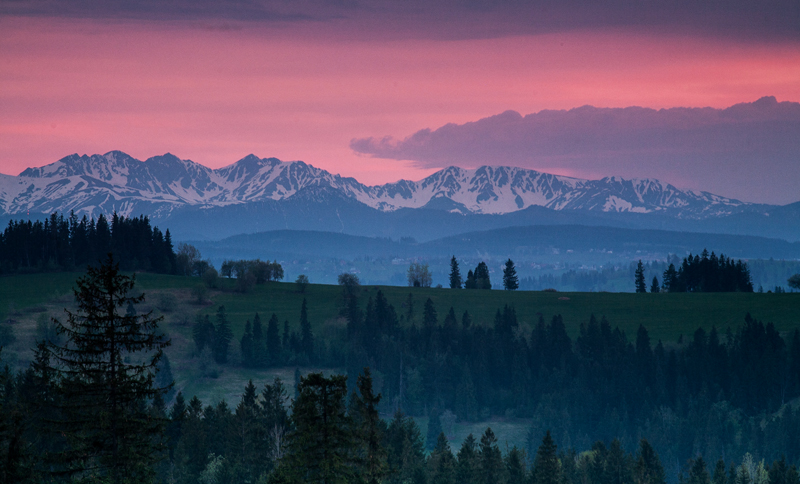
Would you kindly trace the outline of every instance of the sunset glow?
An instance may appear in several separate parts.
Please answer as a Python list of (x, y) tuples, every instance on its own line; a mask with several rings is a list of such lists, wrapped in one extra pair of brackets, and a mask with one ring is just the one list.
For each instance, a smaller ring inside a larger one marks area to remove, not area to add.
[[(225, 166), (250, 153), (287, 160), (300, 160), (374, 185), (403, 178), (418, 179), (433, 171), (404, 161), (381, 160), (354, 153), (348, 145), (353, 138), (392, 136), (402, 138), (420, 129), (469, 122), (511, 109), (526, 114), (546, 109), (568, 109), (588, 104), (600, 107), (725, 107), (771, 95), (782, 101), (800, 101), (800, 48), (791, 41), (750, 42), (699, 36), (655, 34), (639, 30), (574, 30), (569, 32), (458, 40), (349, 38), (323, 26), (307, 35), (298, 35), (289, 27), (267, 27), (231, 21), (215, 29), (201, 23), (77, 20), (7, 17), (0, 22), (0, 173), (17, 174), (28, 166), (42, 166), (72, 153), (101, 153), (119, 149), (141, 159), (167, 152), (213, 167)], [(543, 171), (578, 176), (606, 176), (602, 168), (588, 166), (583, 170), (542, 165)], [(500, 165), (503, 160), (485, 160)]]

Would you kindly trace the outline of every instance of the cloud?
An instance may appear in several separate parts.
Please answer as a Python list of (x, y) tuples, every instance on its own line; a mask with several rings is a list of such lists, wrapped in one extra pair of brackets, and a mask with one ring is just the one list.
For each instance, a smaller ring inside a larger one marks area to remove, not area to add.
[(0, 16), (40, 16), (112, 19), (239, 21), (269, 23), (310, 23), (316, 26), (321, 22), (335, 24), (333, 32), (344, 36), (410, 38), (482, 38), (599, 29), (634, 29), (674, 34), (699, 34), (747, 39), (785, 39), (800, 40), (800, 3), (795, 0), (728, 0), (724, 2), (706, 2), (690, 0), (667, 0), (656, 2), (576, 0), (441, 0), (432, 2), (428, 0), (263, 0), (259, 1), (227, 0), (12, 0), (0, 2)]
[(654, 177), (686, 187), (704, 190), (745, 200), (769, 203), (788, 203), (800, 200), (800, 102), (779, 102), (773, 97), (764, 97), (754, 102), (738, 104), (725, 109), (703, 108), (676, 108), (656, 110), (642, 107), (614, 108), (581, 107), (565, 111), (547, 110), (525, 116), (512, 111), (460, 125), (448, 124), (437, 129), (422, 129), (401, 141), (392, 137), (353, 139), (350, 146), (356, 152), (378, 158), (414, 161), (419, 167), (510, 165), (590, 177), (613, 175), (632, 177)]

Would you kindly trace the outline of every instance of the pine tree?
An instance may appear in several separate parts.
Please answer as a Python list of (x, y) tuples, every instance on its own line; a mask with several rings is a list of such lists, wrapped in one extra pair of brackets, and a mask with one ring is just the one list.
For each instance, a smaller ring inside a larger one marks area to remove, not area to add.
[(440, 410), (433, 408), (429, 414), (428, 427), (426, 437), (426, 450), (433, 450), (436, 446), (439, 434), (442, 433), (442, 427), (440, 418), (441, 414)]
[(388, 454), (387, 458), (391, 477), (388, 482), (394, 483), (413, 482), (424, 470), (424, 443), (419, 428), (413, 419), (404, 415), (401, 411), (397, 411), (387, 428), (385, 441)]
[(481, 261), (478, 265), (475, 270), (474, 274), (474, 278), (475, 288), (480, 289), (491, 289), (492, 286), (490, 280), (490, 276), (488, 267), (485, 262)]
[(534, 484), (559, 484), (561, 481), (561, 470), (557, 455), (557, 448), (548, 430), (541, 444), (538, 449), (534, 462), (534, 466), (532, 471), (533, 481)]
[(243, 366), (251, 368), (255, 366), (254, 363), (253, 344), (252, 327), (249, 319), (246, 323), (244, 333), (240, 341), (240, 347), (242, 362)]
[(428, 473), (431, 484), (456, 484), (456, 461), (453, 455), (446, 437), (442, 431), (438, 436), (436, 444), (427, 462)]
[(450, 264), (451, 270), (449, 276), (450, 288), (455, 289), (460, 289), (462, 285), (462, 280), (461, 275), (459, 270), (459, 266), (455, 256), (452, 256)]
[(724, 460), (721, 457), (716, 464), (715, 469), (712, 480), (713, 484), (728, 484), (727, 479), (726, 468)]
[(456, 479), (459, 484), (477, 484), (480, 482), (479, 463), (479, 456), (477, 450), (477, 445), (476, 440), (471, 433), (464, 440), (460, 449), (457, 455)]
[(302, 303), (300, 316), (301, 338), (301, 344), (303, 353), (307, 355), (309, 361), (313, 361), (314, 351), (314, 338), (308, 318), (306, 299), (304, 298)]
[(79, 278), (74, 292), (78, 308), (76, 312), (68, 311), (66, 324), (55, 319), (59, 332), (66, 335), (67, 343), (62, 346), (50, 345), (48, 349), (60, 378), (59, 390), (63, 398), (63, 418), (54, 423), (69, 442), (69, 449), (62, 454), (67, 472), (84, 476), (90, 473), (114, 483), (129, 482), (146, 482), (154, 477), (153, 462), (158, 450), (156, 442), (164, 432), (164, 421), (149, 415), (143, 403), (168, 390), (154, 386), (155, 374), (164, 349), (171, 343), (158, 332), (159, 318), (154, 318), (151, 312), (140, 315), (121, 315), (121, 309), (144, 301), (144, 295), (130, 296), (136, 278), (120, 274), (118, 265), (110, 254), (100, 267), (89, 267), (85, 276)]
[(382, 395), (374, 395), (372, 388), (372, 379), (369, 368), (364, 368), (363, 375), (358, 376), (357, 385), (359, 394), (356, 400), (354, 421), (359, 424), (355, 430), (357, 443), (360, 448), (359, 456), (359, 476), (368, 484), (378, 484), (388, 474), (387, 453), (383, 445), (383, 435), (382, 423), (377, 410)]
[(646, 287), (643, 264), (641, 260), (639, 260), (637, 266), (635, 273), (635, 287), (636, 293), (647, 293)]
[(479, 475), (481, 484), (495, 484), (498, 482), (503, 482), (504, 467), (501, 452), (497, 444), (497, 440), (491, 428), (487, 428), (482, 437), (480, 442), (479, 465), (480, 470)]
[(698, 457), (692, 464), (689, 473), (687, 484), (711, 484), (711, 478), (706, 467), (706, 465), (702, 457)]
[(503, 273), (503, 285), (505, 290), (515, 290), (519, 288), (518, 278), (513, 261), (509, 258), (505, 263), (505, 267)]
[(656, 276), (654, 276), (652, 282), (650, 292), (653, 293), (659, 293), (660, 289), (658, 280)]
[(475, 276), (472, 270), (468, 270), (467, 277), (464, 283), (464, 288), (467, 289), (476, 289), (477, 287)]
[(526, 484), (526, 468), (525, 463), (526, 457), (525, 452), (514, 446), (508, 453), (505, 458), (505, 464), (507, 479), (507, 484)]
[(268, 361), (270, 366), (278, 366), (282, 363), (281, 354), (281, 344), (278, 326), (278, 317), (273, 313), (268, 322), (266, 337), (266, 348)]
[(212, 351), (215, 361), (219, 364), (227, 363), (230, 342), (233, 338), (233, 334), (229, 323), (227, 319), (226, 311), (224, 306), (219, 306), (216, 318), (217, 322), (215, 330), (215, 338), (213, 342)]
[(252, 329), (252, 350), (254, 366), (260, 368), (267, 367), (268, 356), (265, 352), (265, 340), (264, 329), (259, 315), (257, 312), (254, 317)]
[[(634, 474), (635, 484), (666, 484), (665, 477), (665, 473), (657, 454), (647, 440), (643, 439), (640, 442), (640, 447), (635, 465)], [(723, 465), (723, 475), (724, 473), (724, 463)]]
[(328, 484), (345, 484), (353, 481), (354, 475), (352, 448), (354, 443), (350, 428), (350, 420), (346, 414), (347, 385), (345, 376), (335, 375), (328, 378), (319, 373), (312, 373), (300, 379), (298, 398), (293, 402), (291, 420), (294, 427), (287, 440), (287, 454), (282, 460), (278, 474), (287, 477), (287, 482), (316, 482)]

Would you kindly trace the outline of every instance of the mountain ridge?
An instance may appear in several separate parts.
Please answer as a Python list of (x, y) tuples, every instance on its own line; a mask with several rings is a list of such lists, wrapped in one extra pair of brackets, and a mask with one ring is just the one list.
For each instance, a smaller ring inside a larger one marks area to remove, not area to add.
[(169, 153), (140, 161), (121, 151), (112, 151), (102, 155), (70, 155), (43, 167), (25, 169), (19, 176), (0, 175), (0, 214), (10, 215), (28, 212), (74, 211), (93, 215), (115, 211), (123, 215), (143, 213), (164, 218), (177, 209), (191, 207), (203, 209), (256, 202), (289, 200), (311, 188), (326, 188), (381, 212), (391, 212), (402, 209), (436, 208), (463, 214), (510, 214), (536, 205), (558, 211), (571, 210), (602, 212), (658, 213), (678, 218), (700, 219), (763, 211), (774, 206), (743, 202), (702, 191), (682, 190), (654, 179), (628, 179), (617, 177), (588, 180), (505, 166), (483, 166), (469, 170), (453, 166), (445, 168), (419, 181), (402, 180), (377, 186), (367, 186), (352, 178), (341, 176), (299, 161), (285, 162), (275, 158), (260, 158), (251, 154), (228, 166), (212, 169)]

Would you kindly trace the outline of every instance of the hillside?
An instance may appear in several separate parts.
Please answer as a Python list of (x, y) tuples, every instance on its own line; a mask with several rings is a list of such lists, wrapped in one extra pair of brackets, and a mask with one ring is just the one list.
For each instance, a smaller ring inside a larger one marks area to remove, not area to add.
[[(515, 292), (413, 288), (390, 286), (366, 286), (362, 288), (361, 306), (380, 289), (399, 314), (405, 313), (404, 303), (411, 293), (419, 317), (423, 303), (428, 297), (434, 302), (440, 321), (452, 306), (459, 317), (465, 310), (469, 311), (475, 324), (492, 325), (496, 311), (507, 304), (515, 307), (522, 328), (528, 330), (538, 321), (540, 315), (547, 320), (557, 314), (562, 315), (569, 336), (577, 336), (581, 323), (586, 323), (591, 315), (605, 316), (612, 326), (619, 326), (631, 339), (641, 323), (647, 328), (653, 341), (660, 339), (667, 343), (675, 343), (681, 335), (688, 336), (699, 327), (709, 329), (714, 325), (721, 332), (738, 327), (748, 312), (761, 320), (774, 323), (779, 331), (787, 332), (800, 327), (800, 294), (682, 293), (667, 294)], [(255, 286), (248, 294), (233, 291), (233, 280), (222, 280), (221, 289), (211, 290), (208, 303), (196, 305), (190, 290), (200, 282), (195, 278), (137, 273), (137, 287), (148, 295), (143, 310), (150, 308), (165, 317), (164, 329), (175, 337), (190, 340), (190, 326), (197, 314), (214, 314), (219, 305), (225, 305), (236, 338), (241, 336), (245, 322), (257, 312), (265, 319), (274, 312), (282, 323), (286, 319), (295, 330), (303, 298), (308, 302), (309, 319), (315, 332), (324, 333), (326, 326), (336, 325), (341, 303), (340, 286), (310, 284), (302, 294), (294, 283), (273, 282)], [(10, 318), (16, 334), (32, 336), (36, 318), (42, 313), (59, 318), (64, 307), (72, 305), (71, 288), (79, 273), (0, 276), (0, 320), (7, 325)], [(175, 296), (174, 303), (170, 307), (159, 309), (160, 302), (165, 295)], [(30, 347), (20, 343), (8, 349), (21, 352)], [(180, 344), (169, 351), (178, 351)]]
[[(243, 388), (251, 378), (259, 387), (277, 376), (290, 384), (294, 381), (295, 366), (260, 370), (240, 367), (239, 341), (245, 324), (257, 311), (264, 321), (274, 312), (281, 322), (288, 320), (292, 331), (298, 329), (299, 309), (303, 299), (307, 299), (309, 319), (315, 336), (325, 339), (327, 335), (340, 334), (346, 323), (338, 317), (342, 290), (339, 286), (310, 284), (302, 294), (294, 283), (269, 283), (256, 286), (247, 294), (232, 291), (233, 281), (223, 280), (220, 289), (211, 290), (206, 304), (197, 304), (191, 290), (200, 282), (196, 278), (137, 273), (137, 288), (146, 293), (147, 300), (138, 311), (152, 310), (165, 318), (161, 328), (172, 338), (172, 346), (166, 350), (178, 390), (188, 396), (196, 395), (205, 403), (238, 402)], [(653, 345), (660, 338), (668, 349), (685, 345), (699, 326), (708, 329), (715, 325), (721, 335), (738, 330), (747, 312), (766, 322), (773, 322), (779, 331), (788, 332), (800, 327), (800, 294), (653, 294), (520, 292), (436, 289), (367, 286), (362, 288), (361, 307), (380, 290), (401, 316), (407, 312), (404, 302), (411, 293), (418, 322), (427, 297), (434, 302), (440, 323), (451, 306), (459, 317), (467, 309), (475, 324), (493, 326), (496, 311), (508, 303), (516, 309), (522, 332), (527, 335), (541, 315), (547, 322), (556, 314), (562, 314), (568, 335), (574, 339), (592, 314), (606, 317), (612, 326), (619, 326), (632, 342), (640, 323), (649, 330)], [(63, 317), (63, 309), (74, 305), (70, 290), (78, 273), (56, 273), (0, 277), (0, 325), (12, 328), (17, 340), (2, 350), (3, 362), (17, 368), (27, 365), (37, 336), (37, 325), (51, 317)], [(230, 364), (219, 366), (196, 353), (191, 332), (196, 315), (209, 314), (213, 319), (219, 305), (225, 306), (234, 334)], [(490, 424), (501, 440), (523, 447), (530, 420), (492, 417), (490, 421), (460, 422), (451, 427), (452, 444), (457, 445), (469, 432), (478, 435)], [(304, 367), (299, 371), (344, 371), (340, 368)], [(424, 433), (427, 418), (419, 418)]]

